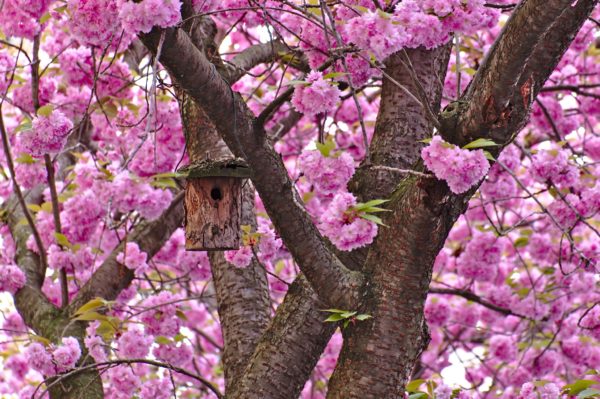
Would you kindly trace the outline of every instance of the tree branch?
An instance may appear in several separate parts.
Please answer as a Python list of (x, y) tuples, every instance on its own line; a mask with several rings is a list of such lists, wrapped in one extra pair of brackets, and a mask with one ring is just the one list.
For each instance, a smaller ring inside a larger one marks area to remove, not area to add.
[(363, 280), (362, 276), (347, 269), (337, 257), (329, 250), (305, 209), (281, 159), (268, 142), (263, 126), (255, 123), (255, 117), (238, 94), (233, 92), (227, 82), (217, 73), (215, 68), (201, 52), (196, 49), (187, 35), (182, 31), (175, 29), (153, 29), (149, 34), (141, 35), (141, 40), (155, 54), (161, 33), (165, 38), (160, 61), (188, 94), (198, 103), (211, 118), (224, 141), (236, 156), (244, 158), (248, 163), (252, 171), (252, 180), (261, 198), (270, 217), (295, 260), (321, 298), (331, 305), (350, 309), (356, 307), (358, 300), (358, 289), (362, 284)]
[[(115, 299), (121, 291), (129, 286), (134, 276), (134, 272), (116, 261), (116, 256), (123, 250), (125, 243), (123, 242), (113, 250), (100, 267), (93, 274), (87, 282), (81, 289), (67, 308), (67, 314), (73, 314), (77, 309), (90, 300), (96, 297), (100, 297), (109, 300)], [(149, 222), (143, 222), (135, 228), (129, 241), (137, 244), (141, 251), (147, 252), (149, 260), (158, 252), (173, 233), (182, 224), (184, 213), (182, 204), (183, 192), (179, 192), (170, 205), (157, 220)]]
[(233, 58), (222, 74), (227, 81), (232, 84), (241, 78), (250, 70), (259, 64), (272, 62), (277, 60), (281, 60), (286, 64), (303, 72), (310, 72), (310, 68), (307, 61), (301, 52), (293, 50), (286, 44), (278, 39), (267, 43), (262, 43), (251, 46), (245, 49)]
[(504, 315), (509, 315), (516, 316), (522, 318), (526, 318), (525, 316), (515, 313), (507, 308), (501, 307), (487, 301), (469, 290), (456, 289), (440, 288), (432, 287), (428, 290), (430, 294), (450, 295), (460, 296), (468, 300), (479, 304), (487, 308), (495, 311)]
[(327, 313), (320, 310), (327, 307), (314, 292), (304, 276), (299, 275), (290, 287), (282, 304), (278, 307), (276, 315), (269, 327), (262, 336), (242, 376), (234, 384), (228, 392), (227, 397), (232, 399), (255, 398), (286, 399), (298, 397), (328, 342), (337, 327), (335, 323), (324, 323)]
[[(461, 146), (475, 139), (483, 137), (491, 139), (504, 146), (515, 132), (515, 121), (523, 122), (535, 95), (548, 76), (543, 70), (553, 70), (564, 51), (550, 51), (544, 56), (548, 45), (556, 48), (561, 47), (558, 43), (570, 43), (573, 38), (568, 35), (559, 39), (557, 44), (548, 43), (548, 31), (556, 30), (558, 21), (565, 22), (571, 18), (574, 8), (587, 8), (583, 3), (596, 3), (596, 1), (579, 1), (575, 7), (571, 7), (572, 0), (525, 0), (517, 6), (477, 72), (466, 93), (459, 102), (451, 104), (442, 115), (444, 119), (442, 133), (447, 141)], [(573, 36), (579, 29), (574, 29)], [(542, 66), (543, 61), (549, 63)]]

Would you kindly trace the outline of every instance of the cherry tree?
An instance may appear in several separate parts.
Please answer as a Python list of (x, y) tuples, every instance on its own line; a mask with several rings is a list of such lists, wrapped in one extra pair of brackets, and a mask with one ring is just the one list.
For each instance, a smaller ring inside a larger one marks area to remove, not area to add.
[[(0, 3), (0, 288), (2, 299), (0, 392), (10, 398), (372, 398), (588, 398), (600, 396), (600, 278), (600, 134), (599, 11), (594, 0), (343, 0), (339, 1), (295, 0), (5, 0)], [(226, 250), (186, 251), (184, 198), (191, 165), (232, 159), (250, 170), (241, 192), (240, 248)], [(451, 362), (465, 373), (460, 382), (447, 373)]]

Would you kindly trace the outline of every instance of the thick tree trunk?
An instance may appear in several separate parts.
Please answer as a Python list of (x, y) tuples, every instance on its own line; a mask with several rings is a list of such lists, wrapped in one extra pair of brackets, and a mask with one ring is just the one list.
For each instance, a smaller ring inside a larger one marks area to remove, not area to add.
[(290, 399), (298, 397), (335, 329), (335, 323), (325, 323), (326, 313), (319, 310), (327, 307), (316, 295), (307, 281), (303, 276), (299, 276), (290, 287), (271, 324), (262, 336), (253, 355), (250, 359), (243, 375), (227, 394), (227, 399), (249, 399), (253, 398), (270, 399)]
[[(364, 271), (371, 277), (362, 312), (372, 315), (373, 319), (344, 330), (344, 344), (336, 370), (330, 382), (328, 398), (392, 398), (398, 395), (411, 373), (413, 365), (428, 342), (423, 316), (423, 304), (427, 294), (433, 261), (442, 245), (448, 230), (448, 223), (440, 218), (436, 211), (422, 208), (429, 196), (418, 187), (412, 185), (417, 179), (413, 177), (404, 180), (392, 195), (393, 200), (387, 206), (396, 211), (385, 222), (390, 228), (381, 228), (377, 239), (369, 248)], [(417, 49), (392, 55), (386, 62), (386, 71), (392, 79), (384, 79), (381, 104), (371, 150), (371, 164), (363, 165), (350, 186), (365, 200), (375, 198), (389, 198), (396, 185), (407, 175), (385, 170), (377, 170), (378, 165), (401, 169), (415, 169), (420, 158), (421, 140), (431, 135), (433, 124), (426, 116), (422, 107), (397, 87), (398, 82), (415, 94), (422, 89), (432, 110), (438, 113), (450, 52), (450, 45), (433, 50)], [(444, 238), (435, 240), (436, 232)], [(410, 75), (414, 71), (418, 82)], [(435, 183), (444, 188), (444, 183)], [(433, 184), (430, 179), (424, 183)]]
[[(370, 286), (363, 312), (371, 314), (374, 318), (347, 329), (344, 335), (345, 341), (337, 368), (330, 381), (328, 398), (392, 398), (401, 397), (414, 365), (420, 354), (428, 345), (423, 309), (430, 281), (433, 262), (455, 220), (462, 212), (466, 203), (450, 201), (450, 194), (445, 184), (428, 178), (412, 178), (404, 181), (393, 195), (390, 207), (395, 210), (383, 221), (394, 228), (381, 229), (377, 239), (367, 258), (366, 273), (371, 275)], [(451, 212), (448, 208), (451, 203), (453, 208)]]

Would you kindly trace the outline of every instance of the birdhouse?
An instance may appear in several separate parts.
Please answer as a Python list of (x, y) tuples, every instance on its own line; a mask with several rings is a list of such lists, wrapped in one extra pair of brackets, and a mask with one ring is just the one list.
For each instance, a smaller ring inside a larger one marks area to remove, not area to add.
[(244, 162), (238, 159), (223, 161), (210, 161), (206, 160), (183, 168), (180, 172), (186, 175), (186, 183), (184, 204), (185, 208), (185, 228), (186, 250), (199, 251), (209, 251), (239, 249), (241, 241), (242, 200), (242, 191), (244, 180), (250, 177), (250, 171)]

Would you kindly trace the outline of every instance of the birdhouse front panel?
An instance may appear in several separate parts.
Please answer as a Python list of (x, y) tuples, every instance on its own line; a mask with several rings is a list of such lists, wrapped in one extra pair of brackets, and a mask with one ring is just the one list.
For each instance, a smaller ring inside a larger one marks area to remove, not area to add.
[(243, 179), (235, 177), (200, 177), (198, 178), (188, 178), (185, 195), (186, 222), (185, 229), (187, 250), (224, 250), (239, 249), (241, 241), (241, 231), (240, 227), (242, 210), (242, 189)]

